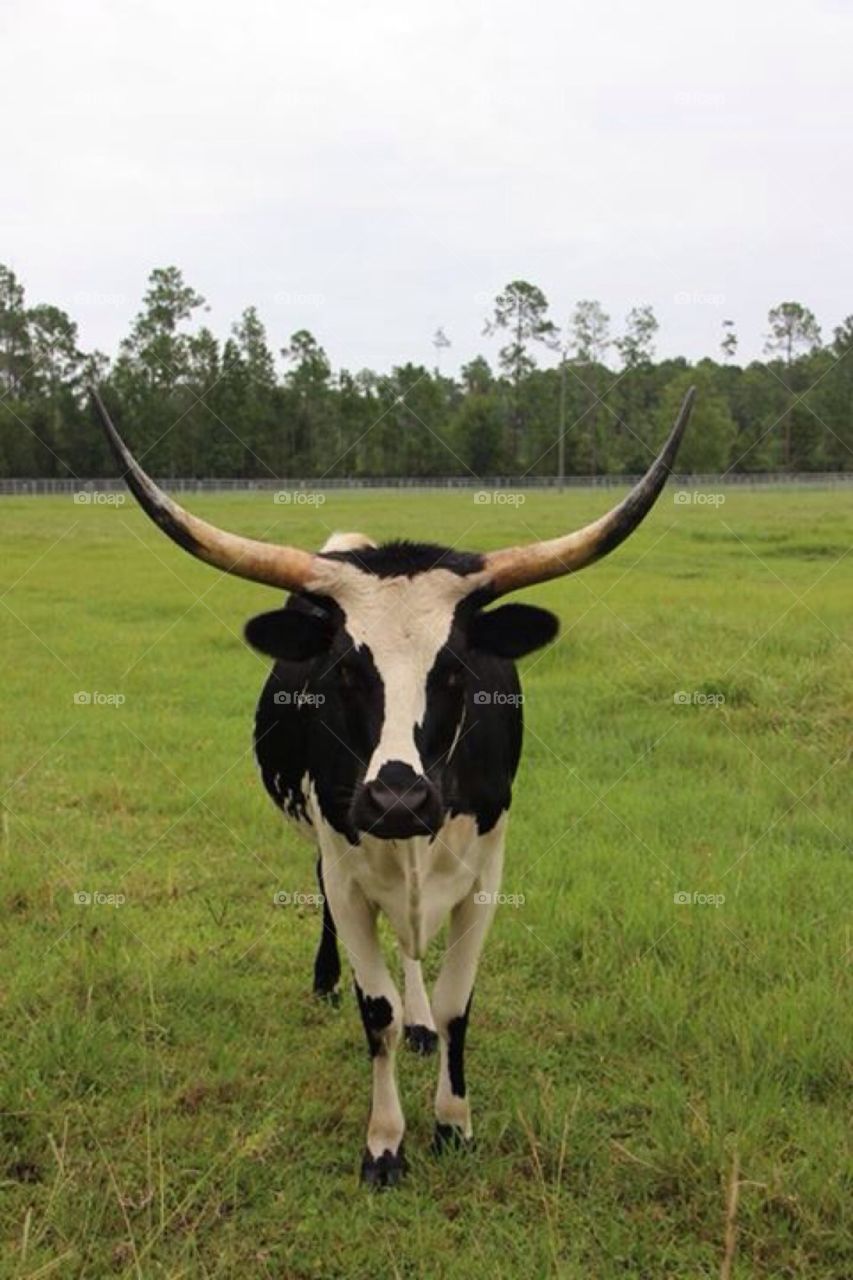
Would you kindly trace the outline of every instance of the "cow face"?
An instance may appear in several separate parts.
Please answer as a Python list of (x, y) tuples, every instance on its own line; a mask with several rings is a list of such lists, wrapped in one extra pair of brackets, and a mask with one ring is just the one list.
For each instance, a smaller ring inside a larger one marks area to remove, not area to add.
[(334, 562), (324, 592), (293, 598), (287, 607), (253, 618), (246, 627), (246, 639), (257, 650), (277, 660), (280, 679), (300, 685), (295, 705), (307, 728), (309, 771), (325, 817), (355, 841), (363, 835), (392, 840), (433, 834), (442, 826), (448, 807), (447, 779), (456, 746), (485, 688), (484, 659), (514, 660), (546, 643), (556, 634), (557, 620), (547, 611), (517, 604), (484, 611), (470, 575), (435, 565), (434, 553), (423, 571), (397, 572), (382, 573), (392, 563), (379, 547), (370, 559), (341, 557)]

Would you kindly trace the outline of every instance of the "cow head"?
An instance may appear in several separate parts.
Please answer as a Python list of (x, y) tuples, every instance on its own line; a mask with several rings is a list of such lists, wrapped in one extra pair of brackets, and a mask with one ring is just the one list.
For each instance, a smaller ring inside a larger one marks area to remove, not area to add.
[(324, 593), (301, 597), (298, 604), (259, 615), (248, 623), (245, 634), (251, 646), (280, 663), (302, 686), (301, 709), (312, 725), (310, 749), (338, 760), (333, 771), (319, 759), (312, 775), (322, 780), (321, 806), (334, 825), (357, 839), (362, 834), (397, 839), (438, 831), (452, 798), (447, 783), (456, 744), (480, 711), (477, 700), (488, 681), (489, 658), (518, 658), (551, 640), (558, 630), (555, 615), (532, 606), (510, 605), (484, 610), (484, 592), (472, 588), (472, 580), (481, 580), (484, 558), (430, 545), (394, 543), (380, 548), (356, 535), (337, 536), (325, 544)]
[(482, 691), (484, 663), (521, 657), (554, 637), (557, 620), (545, 611), (522, 605), (486, 607), (502, 594), (578, 570), (620, 545), (651, 509), (669, 474), (692, 407), (691, 388), (666, 443), (644, 477), (610, 512), (583, 528), (563, 536), (479, 555), (419, 544), (393, 543), (380, 548), (351, 534), (332, 541), (317, 553), (255, 541), (225, 532), (185, 512), (146, 475), (119, 437), (97, 392), (93, 400), (127, 483), (147, 514), (181, 547), (224, 571), (294, 592), (297, 604), (252, 618), (245, 631), (250, 645), (281, 663), (304, 663), (305, 699), (312, 699), (328, 737), (312, 739), (314, 749), (348, 762), (339, 768), (317, 767), (311, 776), (330, 778), (331, 794), (320, 798), (323, 811), (340, 814), (341, 829), (392, 839), (436, 831), (449, 800), (443, 782), (474, 697)]

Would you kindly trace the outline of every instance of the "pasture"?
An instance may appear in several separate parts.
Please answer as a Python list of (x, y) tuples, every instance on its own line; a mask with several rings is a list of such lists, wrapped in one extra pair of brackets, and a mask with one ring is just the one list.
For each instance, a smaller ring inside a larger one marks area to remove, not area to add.
[[(676, 503), (671, 486), (635, 537), (601, 564), (522, 595), (560, 614), (561, 640), (522, 663), (527, 733), (510, 828), (505, 893), (480, 969), (469, 1035), (468, 1069), (478, 1146), (473, 1154), (430, 1155), (435, 1061), (399, 1054), (410, 1176), (399, 1192), (371, 1196), (357, 1181), (370, 1074), (353, 994), (335, 1010), (312, 1000), (311, 967), (320, 925), (311, 850), (284, 826), (257, 779), (250, 741), (253, 706), (267, 666), (241, 642), (243, 621), (274, 603), (272, 591), (220, 575), (170, 545), (127, 498), (121, 506), (54, 498), (1, 500), (4, 677), (0, 1081), (0, 1276), (345, 1278), (558, 1276), (567, 1280), (699, 1280), (706, 1277), (839, 1279), (853, 1275), (853, 1179), (850, 1156), (851, 777), (853, 517), (846, 492), (726, 492), (724, 504)], [(607, 509), (613, 492), (528, 493), (522, 505), (475, 503), (472, 493), (330, 494), (322, 505), (273, 505), (271, 494), (196, 497), (186, 505), (228, 529), (318, 547), (332, 528), (436, 540), (478, 550), (559, 533)]]

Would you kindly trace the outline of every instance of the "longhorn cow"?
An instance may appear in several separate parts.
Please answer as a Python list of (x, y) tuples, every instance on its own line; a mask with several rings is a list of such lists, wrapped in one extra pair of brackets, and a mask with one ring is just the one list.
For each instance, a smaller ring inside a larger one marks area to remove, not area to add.
[[(465, 1041), (477, 964), (499, 895), (509, 808), (522, 742), (522, 711), (516, 660), (553, 640), (559, 626), (553, 613), (525, 604), (489, 605), (509, 592), (577, 571), (619, 546), (643, 520), (665, 484), (689, 417), (694, 394), (691, 388), (660, 454), (629, 494), (604, 516), (566, 536), (481, 554), (403, 541), (378, 546), (359, 534), (335, 535), (316, 553), (230, 534), (186, 512), (149, 478), (123, 443), (96, 391), (92, 398), (126, 482), (146, 514), (181, 548), (223, 571), (291, 593), (284, 607), (260, 614), (245, 625), (246, 641), (274, 663), (257, 705), (254, 746), (264, 785), (276, 806), (316, 842), (324, 925), (314, 970), (314, 991), (336, 999), (341, 970), (337, 941), (347, 953), (372, 1063), (372, 1102), (360, 1175), (372, 1187), (393, 1186), (405, 1173), (404, 1121), (395, 1078), (395, 1052), (402, 1038), (421, 1054), (439, 1049), (434, 1146), (468, 1145), (473, 1136), (464, 1065)], [(447, 948), (431, 1000), (426, 993), (419, 962), (448, 916)], [(377, 913), (387, 916), (400, 948), (404, 981), (402, 1001), (387, 965), (377, 933)]]

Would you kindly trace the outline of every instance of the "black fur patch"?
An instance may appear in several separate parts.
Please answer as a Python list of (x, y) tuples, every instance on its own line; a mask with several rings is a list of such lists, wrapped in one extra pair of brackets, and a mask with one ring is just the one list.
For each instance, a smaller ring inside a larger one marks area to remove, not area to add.
[(385, 996), (372, 997), (364, 994), (356, 981), (355, 989), (367, 1040), (369, 1052), (372, 1058), (385, 1053), (385, 1047), (382, 1032), (390, 1026), (393, 1020), (393, 1011), (390, 1003)]
[(340, 978), (341, 967), (337, 941), (337, 931), (325, 893), (321, 860), (317, 860), (317, 875), (320, 891), (323, 896), (323, 921), (321, 937), (315, 960), (313, 989), (315, 994), (320, 997), (334, 999)]
[(463, 1099), (466, 1095), (466, 1087), (464, 1069), (464, 1054), (466, 1034), (472, 999), (470, 995), (465, 1011), (448, 1023), (448, 1071), (452, 1094)]
[(463, 552), (433, 544), (402, 541), (389, 542), (378, 547), (359, 548), (354, 550), (322, 553), (324, 558), (352, 564), (366, 572), (381, 578), (406, 576), (410, 577), (436, 569), (444, 569), (460, 576), (466, 576), (480, 571), (484, 566), (484, 557), (478, 553)]
[(404, 1027), (404, 1036), (407, 1047), (419, 1056), (429, 1056), (435, 1053), (438, 1046), (438, 1037), (437, 1032), (423, 1025), (417, 1024), (409, 1024)]

